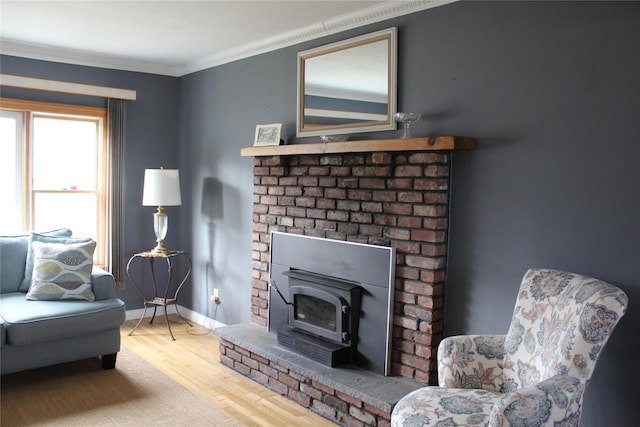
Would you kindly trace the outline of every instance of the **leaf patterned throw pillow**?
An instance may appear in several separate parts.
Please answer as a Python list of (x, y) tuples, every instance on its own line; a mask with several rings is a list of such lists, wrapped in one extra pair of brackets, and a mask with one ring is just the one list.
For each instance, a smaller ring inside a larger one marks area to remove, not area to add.
[(60, 243), (53, 243), (33, 242), (34, 262), (32, 281), (26, 297), (30, 300), (53, 300), (76, 299), (92, 301), (96, 299), (92, 290), (91, 273), (93, 265), (93, 255), (96, 244), (94, 240), (88, 242), (64, 244)]

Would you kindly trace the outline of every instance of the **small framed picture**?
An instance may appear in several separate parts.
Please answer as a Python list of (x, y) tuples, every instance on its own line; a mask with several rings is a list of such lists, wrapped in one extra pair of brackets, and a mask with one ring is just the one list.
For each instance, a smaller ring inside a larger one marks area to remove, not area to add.
[(254, 146), (276, 146), (280, 144), (280, 139), (282, 123), (275, 123), (277, 124), (256, 125), (255, 138), (254, 142)]

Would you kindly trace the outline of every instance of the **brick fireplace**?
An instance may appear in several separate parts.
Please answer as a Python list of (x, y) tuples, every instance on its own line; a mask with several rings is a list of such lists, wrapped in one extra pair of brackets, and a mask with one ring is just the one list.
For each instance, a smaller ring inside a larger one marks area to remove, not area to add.
[[(443, 301), (446, 276), (448, 231), (451, 150), (473, 148), (473, 140), (464, 137), (462, 145), (454, 145), (443, 151), (431, 138), (424, 139), (427, 143), (425, 149), (416, 149), (416, 144), (381, 151), (345, 152), (326, 153), (326, 146), (314, 154), (259, 156), (254, 157), (254, 178), (251, 320), (254, 325), (264, 326), (268, 325), (270, 232), (275, 231), (391, 247), (396, 249), (395, 301), (393, 320), (391, 374), (422, 384), (433, 384), (436, 380), (436, 350), (443, 333)], [(251, 352), (221, 336), (221, 361), (277, 390), (283, 382), (278, 380), (278, 372), (316, 390), (317, 396), (302, 393), (300, 388), (283, 392), (291, 398), (325, 416), (349, 425), (387, 425), (392, 405), (367, 405), (367, 398), (348, 396), (336, 390), (326, 392), (310, 377), (306, 383), (294, 373), (275, 367), (275, 377), (251, 375), (251, 368), (241, 367), (243, 359), (251, 359)], [(269, 362), (262, 356), (257, 356), (260, 363)]]

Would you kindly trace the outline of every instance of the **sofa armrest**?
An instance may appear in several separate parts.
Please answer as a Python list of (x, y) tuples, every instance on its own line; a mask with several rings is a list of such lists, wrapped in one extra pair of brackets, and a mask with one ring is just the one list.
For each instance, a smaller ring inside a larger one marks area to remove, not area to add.
[(95, 295), (95, 299), (98, 300), (112, 299), (115, 298), (115, 280), (113, 275), (101, 268), (94, 266), (91, 274), (93, 291)]
[(498, 399), (492, 410), (488, 426), (527, 425), (571, 425), (579, 425), (581, 407), (585, 386), (579, 379), (565, 374), (559, 374), (537, 384), (513, 391), (505, 394)]
[(505, 335), (459, 335), (445, 338), (438, 347), (438, 379), (440, 387), (482, 389), (493, 391), (500, 391), (504, 382), (502, 372), (502, 363), (504, 352)]

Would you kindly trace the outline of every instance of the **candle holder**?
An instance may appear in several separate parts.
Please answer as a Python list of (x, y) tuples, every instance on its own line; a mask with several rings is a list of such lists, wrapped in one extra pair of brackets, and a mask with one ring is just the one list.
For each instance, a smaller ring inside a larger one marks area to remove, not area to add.
[(393, 117), (396, 121), (402, 123), (404, 132), (400, 139), (406, 139), (412, 137), (410, 129), (411, 124), (419, 119), (421, 115), (417, 113), (410, 113), (396, 112)]

